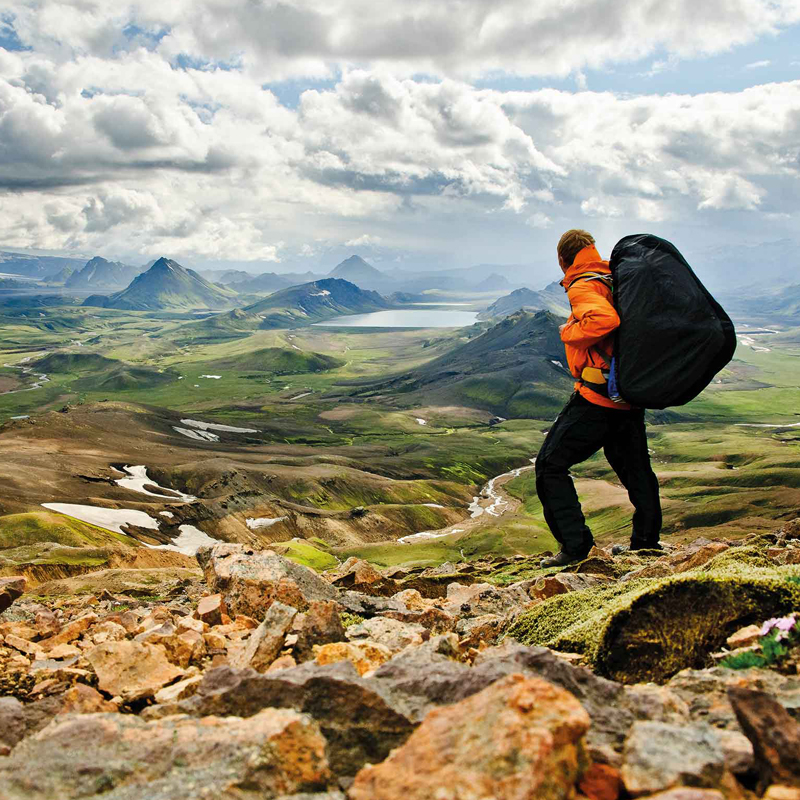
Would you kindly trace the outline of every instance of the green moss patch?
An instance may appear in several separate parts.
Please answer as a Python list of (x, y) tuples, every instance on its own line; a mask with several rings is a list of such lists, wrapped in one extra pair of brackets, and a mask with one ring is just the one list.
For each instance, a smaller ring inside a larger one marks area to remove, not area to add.
[(731, 632), (742, 626), (800, 609), (800, 585), (786, 580), (783, 570), (762, 568), (730, 558), (718, 562), (716, 570), (695, 572), (664, 579), (638, 580), (554, 597), (523, 614), (508, 629), (507, 634), (523, 643), (585, 654), (599, 673), (625, 683), (665, 680), (684, 668), (703, 666), (710, 652), (720, 647)]

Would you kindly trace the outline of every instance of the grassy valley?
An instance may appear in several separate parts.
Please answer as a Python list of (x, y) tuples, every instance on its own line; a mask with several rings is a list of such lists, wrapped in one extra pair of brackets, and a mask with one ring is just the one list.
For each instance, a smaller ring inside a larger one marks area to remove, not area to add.
[[(503, 482), (504, 513), (473, 518), (468, 506), (490, 478), (529, 464), (555, 414), (571, 391), (558, 336), (559, 317), (527, 311), (467, 328), (393, 329), (318, 328), (309, 321), (382, 308), (380, 297), (333, 278), (281, 291), (250, 307), (193, 321), (187, 312), (60, 307), (4, 314), (0, 377), (0, 445), (13, 491), (0, 499), (6, 531), (51, 530), (54, 542), (74, 542), (74, 535), (53, 524), (53, 515), (39, 517), (42, 502), (90, 502), (161, 511), (175, 504), (133, 495), (115, 485), (114, 466), (144, 463), (162, 485), (190, 492), (201, 499), (180, 517), (213, 536), (236, 541), (285, 542), (290, 556), (318, 564), (359, 554), (379, 564), (430, 563), (490, 554), (536, 553), (555, 547), (541, 516), (530, 470)], [(685, 407), (651, 415), (649, 435), (664, 496), (666, 537), (678, 540), (700, 534), (739, 536), (776, 525), (800, 506), (800, 428), (795, 428), (800, 349), (789, 328), (777, 333), (754, 333), (741, 343), (735, 360), (697, 400)], [(574, 470), (591, 527), (600, 541), (625, 540), (631, 507), (601, 454)], [(448, 534), (397, 544), (397, 540), (427, 530)], [(282, 519), (261, 529), (247, 527), (247, 518)], [(226, 426), (232, 430), (192, 428), (197, 422)], [(18, 479), (23, 468), (33, 479)], [(507, 421), (489, 425), (495, 415)]]

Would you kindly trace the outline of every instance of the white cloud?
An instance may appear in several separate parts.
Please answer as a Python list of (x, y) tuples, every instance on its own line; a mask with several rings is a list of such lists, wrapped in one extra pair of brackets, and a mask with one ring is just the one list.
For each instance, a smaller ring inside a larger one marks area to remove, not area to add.
[(753, 70), (758, 69), (765, 68), (770, 66), (772, 62), (769, 60), (762, 60), (754, 62), (748, 63), (745, 67), (746, 70)]
[(580, 209), (586, 216), (614, 218), (622, 216), (622, 210), (610, 203), (595, 196), (593, 196), (585, 200), (580, 203)]
[(551, 218), (545, 214), (540, 212), (536, 212), (528, 218), (527, 223), (532, 227), (540, 229), (546, 229), (553, 226), (553, 222)]
[(379, 245), (382, 241), (382, 237), (378, 236), (374, 236), (367, 234), (363, 234), (362, 236), (348, 240), (344, 244), (349, 247), (373, 247)]
[[(511, 247), (514, 237), (550, 237), (552, 228), (589, 216), (613, 227), (697, 218), (723, 231), (733, 211), (770, 224), (800, 213), (800, 82), (761, 85), (741, 92), (635, 96), (589, 91), (498, 91), (475, 88), (462, 78), (503, 67), (525, 73), (571, 75), (582, 86), (585, 70), (657, 53), (651, 72), (670, 69), (687, 54), (722, 51), (800, 19), (798, 2), (718, 1), (686, 15), (683, 0), (666, 16), (653, 0), (632, 6), (605, 0), (564, 4), (555, 0), (454, 3), (413, 0), (366, 5), (366, 0), (294, 1), (271, 5), (232, 0), (108, 3), (97, 0), (23, 0), (12, 4), (18, 34), (33, 50), (0, 53), (0, 236), (4, 247), (147, 256), (165, 253), (208, 259), (248, 261), (319, 258), (334, 246), (378, 246), (387, 261), (401, 248), (473, 258), (476, 240), (485, 249)], [(338, 76), (335, 85), (304, 91), (295, 109), (282, 105), (264, 81), (305, 75)], [(221, 60), (236, 68), (215, 68)]]
[(661, 50), (681, 57), (721, 52), (800, 21), (800, 8), (795, 0), (709, 0), (700, 6), (693, 0), (674, 0), (667, 9), (660, 0), (639, 0), (635, 6), (613, 0), (540, 0), (534, 4), (527, 0), (441, 0), (435, 4), (427, 0), (291, 0), (257, 3), (243, 0), (136, 0), (123, 4), (97, 0), (19, 0), (9, 3), (19, 37), (37, 50), (59, 57), (84, 53), (107, 58), (122, 49), (149, 46), (170, 58), (189, 57), (201, 64), (209, 60), (239, 64), (261, 80), (330, 75), (334, 65), (359, 64), (388, 66), (409, 75), (416, 73), (471, 76), (502, 70), (520, 74), (565, 76), (584, 69), (640, 59)]

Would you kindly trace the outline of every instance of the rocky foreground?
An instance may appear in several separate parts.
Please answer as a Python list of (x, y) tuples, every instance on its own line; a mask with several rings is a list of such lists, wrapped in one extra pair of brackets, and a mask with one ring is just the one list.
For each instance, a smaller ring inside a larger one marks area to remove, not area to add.
[(86, 595), (25, 595), (25, 578), (0, 578), (0, 800), (90, 798), (113, 800), (244, 798), (387, 800), (516, 800), (652, 798), (663, 800), (800, 800), (800, 657), (790, 648), (761, 668), (730, 669), (717, 663), (724, 657), (767, 652), (758, 625), (773, 616), (788, 630), (800, 606), (800, 520), (779, 531), (740, 542), (698, 541), (686, 547), (614, 557), (596, 548), (585, 562), (560, 573), (543, 573), (532, 558), (491, 559), (422, 570), (379, 570), (353, 558), (332, 574), (320, 575), (269, 550), (224, 543), (198, 553), (203, 579), (175, 578), (151, 585), (120, 579), (119, 569), (96, 572), (94, 585), (114, 587)]

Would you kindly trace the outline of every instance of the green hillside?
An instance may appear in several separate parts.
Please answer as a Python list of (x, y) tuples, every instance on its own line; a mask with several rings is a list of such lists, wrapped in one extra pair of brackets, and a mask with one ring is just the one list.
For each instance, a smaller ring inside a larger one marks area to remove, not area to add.
[(209, 371), (238, 370), (262, 371), (277, 374), (297, 374), (323, 371), (337, 368), (343, 365), (344, 361), (335, 357), (323, 354), (276, 347), (270, 347), (247, 352), (243, 354), (205, 363)]
[(389, 307), (388, 301), (376, 292), (363, 290), (348, 281), (340, 279), (324, 279), (309, 283), (288, 287), (242, 309), (238, 309), (203, 320), (185, 325), (181, 328), (177, 338), (181, 341), (201, 342), (239, 338), (257, 330), (289, 328), (304, 326), (344, 315), (366, 313), (385, 309)]
[(520, 312), (508, 317), (483, 334), (412, 371), (358, 387), (351, 392), (354, 397), (391, 394), (409, 404), (421, 403), (461, 405), (485, 410), (508, 418), (529, 417), (545, 418), (558, 411), (569, 393), (573, 380), (564, 367), (565, 359), (558, 328), (560, 320), (547, 311), (534, 314)]
[(156, 311), (160, 310), (217, 309), (228, 308), (236, 304), (237, 293), (230, 289), (212, 284), (193, 270), (186, 269), (176, 262), (162, 257), (154, 263), (148, 271), (137, 276), (126, 289), (104, 298), (94, 296), (87, 299), (84, 305), (99, 305), (103, 307), (127, 310)]

